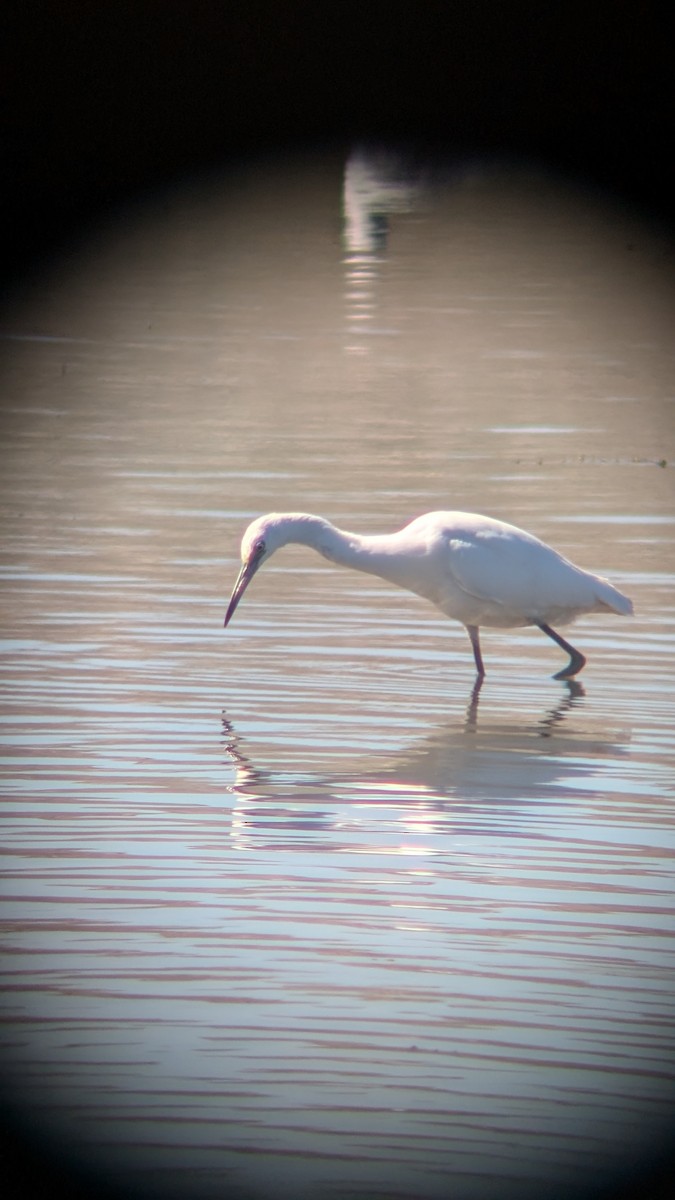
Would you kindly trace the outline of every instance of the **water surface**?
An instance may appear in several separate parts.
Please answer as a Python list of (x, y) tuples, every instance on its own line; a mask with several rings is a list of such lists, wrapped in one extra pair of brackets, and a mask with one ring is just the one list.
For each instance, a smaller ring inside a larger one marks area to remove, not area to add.
[[(672, 287), (660, 238), (621, 211), (542, 176), (453, 163), (441, 172), (362, 152), (343, 160), (265, 165), (132, 213), (18, 300), (3, 324), (3, 998), (2, 1067), (11, 1101), (41, 1132), (123, 1188), (188, 1200), (225, 1195), (483, 1200), (592, 1196), (651, 1171), (669, 1141), (673, 1108), (673, 767), (675, 670)], [(523, 525), (633, 597), (636, 619), (585, 617), (569, 635), (590, 660), (577, 684), (554, 682), (561, 652), (536, 630), (484, 633), (487, 680), (476, 695), (467, 635), (415, 596), (326, 564), (303, 547), (287, 547), (257, 576), (226, 633), (221, 627), (244, 526), (271, 509), (316, 511), (357, 532), (389, 531), (432, 508), (476, 509)]]

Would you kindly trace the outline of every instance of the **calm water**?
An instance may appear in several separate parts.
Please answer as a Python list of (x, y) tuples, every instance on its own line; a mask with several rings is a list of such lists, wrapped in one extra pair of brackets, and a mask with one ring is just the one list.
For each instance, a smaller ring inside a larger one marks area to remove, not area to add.
[[(664, 245), (623, 214), (541, 177), (470, 167), (443, 172), (355, 154), (350, 160), (261, 166), (130, 214), (22, 296), (3, 324), (3, 983), (2, 1068), (13, 1103), (44, 1133), (123, 1187), (182, 1200), (220, 1196), (426, 1200), (573, 1200), (651, 1169), (672, 1133), (674, 1083), (675, 549), (672, 292)], [(552, 681), (561, 652), (537, 631), (484, 632), (487, 681), (476, 697), (467, 635), (419, 599), (369, 577), (332, 568), (300, 546), (286, 549), (255, 579), (226, 634), (221, 627), (246, 522), (269, 509), (311, 510), (359, 532), (391, 531), (422, 511), (452, 507), (486, 512), (525, 526), (588, 568), (607, 574), (635, 600), (636, 619), (586, 617), (571, 636), (590, 661), (577, 685)]]

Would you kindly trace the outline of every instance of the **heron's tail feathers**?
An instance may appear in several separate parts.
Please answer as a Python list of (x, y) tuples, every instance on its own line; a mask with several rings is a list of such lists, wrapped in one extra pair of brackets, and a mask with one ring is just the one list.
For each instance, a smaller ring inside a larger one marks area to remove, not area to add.
[(617, 614), (627, 616), (634, 614), (633, 602), (605, 579), (599, 578), (596, 594), (599, 607)]

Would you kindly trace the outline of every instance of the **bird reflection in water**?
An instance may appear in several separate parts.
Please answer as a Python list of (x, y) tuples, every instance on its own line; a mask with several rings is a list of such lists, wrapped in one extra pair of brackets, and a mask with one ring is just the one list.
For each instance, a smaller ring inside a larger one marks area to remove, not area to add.
[(562, 722), (567, 714), (585, 695), (585, 690), (582, 684), (574, 679), (568, 679), (563, 682), (565, 694), (556, 706), (539, 722), (540, 730), (540, 736), (548, 738), (556, 731), (556, 726)]
[(231, 831), (244, 845), (253, 832), (297, 837), (300, 830), (314, 838), (328, 832), (339, 840), (362, 824), (367, 809), (375, 823), (380, 818), (413, 828), (422, 820), (443, 828), (459, 822), (468, 829), (489, 820), (497, 804), (502, 825), (509, 823), (525, 805), (545, 803), (547, 797), (573, 803), (578, 795), (574, 782), (588, 775), (588, 761), (593, 758), (596, 775), (604, 759), (610, 765), (628, 753), (628, 737), (613, 739), (563, 727), (566, 720), (585, 698), (581, 684), (569, 679), (559, 702), (534, 722), (478, 723), (480, 683), (471, 690), (464, 720), (440, 723), (412, 744), (397, 751), (355, 749), (344, 770), (334, 764), (298, 769), (303, 750), (298, 742), (297, 756), (288, 761), (294, 735), (282, 752), (263, 769), (265, 749), (248, 749), (229, 717), (223, 714), (223, 733), (228, 762), (236, 767), (236, 778), (230, 789), (238, 798)]
[[(568, 711), (574, 706), (577, 701), (585, 696), (585, 690), (582, 684), (574, 679), (567, 679), (562, 681), (564, 688), (564, 694), (562, 698), (538, 723), (538, 732), (541, 737), (550, 737), (558, 724), (563, 721)], [(478, 675), (473, 686), (467, 707), (464, 728), (465, 733), (475, 733), (478, 727), (478, 720), (479, 698), (484, 682), (484, 677)]]

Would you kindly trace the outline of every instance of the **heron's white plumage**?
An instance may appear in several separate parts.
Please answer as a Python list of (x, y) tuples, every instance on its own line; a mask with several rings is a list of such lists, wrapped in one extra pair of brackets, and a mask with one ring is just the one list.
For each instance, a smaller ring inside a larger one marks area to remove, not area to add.
[(364, 536), (340, 530), (322, 517), (302, 513), (270, 514), (256, 519), (245, 531), (241, 546), (242, 568), (231, 598), (225, 623), (229, 621), (253, 574), (270, 555), (288, 542), (310, 546), (332, 562), (373, 574), (426, 598), (448, 616), (463, 623), (469, 630), (479, 673), (483, 673), (477, 633), (481, 625), (506, 628), (536, 624), (572, 655), (569, 669), (560, 675), (573, 674), (584, 665), (584, 658), (548, 627), (552, 624), (567, 624), (583, 613), (609, 611), (628, 616), (633, 612), (631, 601), (604, 578), (581, 569), (542, 541), (513, 525), (481, 515), (454, 511), (425, 513), (394, 534)]

